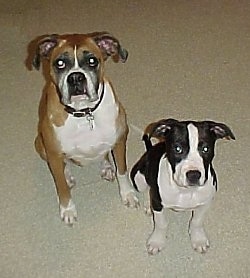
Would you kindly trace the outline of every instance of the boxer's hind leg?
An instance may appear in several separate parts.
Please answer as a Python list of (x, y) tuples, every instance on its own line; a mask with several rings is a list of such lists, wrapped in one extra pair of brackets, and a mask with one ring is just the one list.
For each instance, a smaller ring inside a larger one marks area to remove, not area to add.
[(116, 168), (115, 165), (111, 152), (110, 152), (106, 154), (104, 158), (101, 162), (100, 164), (101, 172), (101, 177), (106, 180), (109, 181), (114, 181), (115, 177), (116, 177), (115, 168)]
[(43, 160), (47, 161), (47, 157), (46, 152), (43, 141), (42, 136), (39, 132), (36, 138), (35, 139), (35, 143), (34, 141), (35, 148), (37, 152)]
[(119, 185), (120, 195), (124, 204), (129, 207), (137, 207), (139, 206), (139, 202), (134, 190), (130, 182), (127, 171), (126, 154), (126, 147), (127, 135), (128, 131), (127, 130), (124, 134), (116, 144), (113, 150), (114, 157), (117, 168), (117, 178)]

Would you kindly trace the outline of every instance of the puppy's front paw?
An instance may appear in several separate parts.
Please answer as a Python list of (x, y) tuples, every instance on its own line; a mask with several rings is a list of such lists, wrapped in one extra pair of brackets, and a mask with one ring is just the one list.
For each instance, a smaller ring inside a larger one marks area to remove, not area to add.
[(148, 240), (147, 243), (146, 247), (147, 247), (148, 254), (153, 255), (154, 255), (160, 252), (165, 246), (166, 242), (166, 238), (164, 234), (156, 234), (154, 231), (153, 233)]
[(193, 249), (198, 252), (200, 253), (204, 253), (208, 250), (209, 246), (209, 241), (203, 228), (192, 228), (194, 229), (190, 230), (190, 237)]
[(75, 205), (71, 199), (66, 207), (62, 207), (64, 206), (60, 205), (60, 214), (62, 221), (69, 225), (73, 225), (77, 218), (77, 213)]

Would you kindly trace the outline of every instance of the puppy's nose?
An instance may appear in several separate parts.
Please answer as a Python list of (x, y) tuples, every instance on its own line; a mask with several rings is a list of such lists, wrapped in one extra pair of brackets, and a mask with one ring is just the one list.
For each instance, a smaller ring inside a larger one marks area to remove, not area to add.
[(72, 73), (68, 76), (67, 81), (70, 84), (68, 85), (73, 85), (73, 86), (81, 84), (85, 79), (85, 77), (83, 73), (79, 72), (74, 72)]
[(197, 170), (191, 170), (187, 172), (186, 175), (188, 182), (191, 185), (199, 185), (199, 180), (201, 176), (201, 172)]

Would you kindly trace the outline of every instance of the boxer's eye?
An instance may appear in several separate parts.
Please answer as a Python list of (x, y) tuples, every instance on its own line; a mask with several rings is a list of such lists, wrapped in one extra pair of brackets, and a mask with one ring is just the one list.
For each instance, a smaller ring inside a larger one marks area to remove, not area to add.
[(181, 154), (183, 151), (182, 147), (180, 145), (176, 145), (174, 148), (174, 149), (177, 154)]
[(64, 69), (66, 67), (66, 63), (62, 60), (57, 60), (56, 65), (57, 68), (60, 69)]
[(88, 62), (88, 63), (90, 67), (96, 67), (98, 65), (98, 61), (96, 57), (89, 57)]

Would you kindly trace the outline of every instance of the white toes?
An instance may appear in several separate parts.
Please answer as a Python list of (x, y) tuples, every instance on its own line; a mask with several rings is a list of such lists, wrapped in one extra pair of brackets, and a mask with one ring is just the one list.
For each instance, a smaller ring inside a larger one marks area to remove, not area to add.
[(138, 208), (139, 206), (139, 201), (138, 199), (133, 191), (132, 191), (130, 192), (129, 192), (125, 194), (121, 194), (122, 200), (124, 205), (128, 207), (134, 208)]
[(60, 206), (60, 214), (62, 221), (69, 225), (73, 225), (77, 218), (77, 213), (76, 208), (72, 200), (70, 200), (67, 207), (66, 208), (61, 205)]
[(74, 187), (76, 185), (76, 181), (74, 177), (71, 173), (70, 168), (69, 170), (69, 165), (66, 165), (65, 168), (64, 172), (66, 180), (67, 183), (70, 188)]
[(101, 177), (106, 180), (109, 181), (114, 181), (115, 177), (115, 173), (113, 168), (111, 167), (105, 167), (107, 168), (103, 168), (101, 171)]
[(125, 206), (129, 207), (138, 208), (139, 206), (139, 201), (128, 178), (127, 174), (123, 175), (117, 175), (117, 179), (119, 184), (120, 194), (122, 200)]
[(164, 249), (166, 241), (165, 236), (155, 236), (153, 233), (152, 235), (149, 239), (146, 246), (148, 254), (152, 255), (156, 255), (158, 253), (163, 249)]
[(116, 176), (115, 170), (114, 168), (108, 160), (105, 160), (101, 162), (101, 177), (106, 180), (109, 181), (114, 181), (114, 180)]
[(67, 183), (70, 188), (74, 187), (76, 185), (76, 181), (74, 177), (72, 176), (68, 176), (70, 177), (66, 177), (66, 179)]
[(208, 250), (209, 246), (209, 241), (207, 237), (203, 228), (199, 228), (195, 229), (194, 228), (191, 232), (190, 230), (190, 237), (193, 249), (198, 252), (200, 253), (204, 253)]

